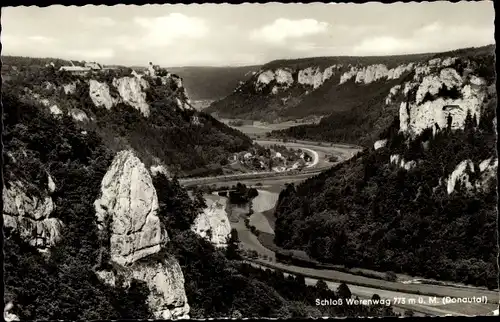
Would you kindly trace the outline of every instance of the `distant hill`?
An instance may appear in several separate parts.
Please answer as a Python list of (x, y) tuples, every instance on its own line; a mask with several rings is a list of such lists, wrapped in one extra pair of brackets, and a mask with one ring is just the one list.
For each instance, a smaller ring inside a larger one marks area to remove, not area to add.
[[(273, 136), (282, 137), (293, 137), (299, 139), (322, 140), (348, 142), (363, 145), (371, 145), (398, 114), (400, 110), (400, 100), (395, 99), (402, 91), (404, 96), (410, 85), (418, 81), (419, 75), (425, 75), (436, 69), (448, 67), (460, 69), (470, 57), (480, 65), (475, 66), (477, 72), (490, 80), (495, 78), (495, 70), (489, 67), (494, 63), (494, 47), (489, 45), (484, 47), (463, 49), (434, 55), (429, 60), (412, 70), (404, 73), (400, 78), (388, 80), (381, 80), (368, 84), (359, 84), (352, 82), (346, 82), (344, 86), (337, 86), (325, 91), (325, 95), (321, 96), (323, 89), (319, 87), (315, 98), (319, 103), (323, 99), (330, 103), (332, 107), (345, 107), (332, 111), (322, 119), (319, 124), (303, 125), (272, 133)], [(310, 111), (319, 104), (311, 104)]]
[(236, 88), (232, 94), (211, 104), (205, 111), (209, 113), (216, 113), (217, 117), (247, 119), (275, 122), (297, 119), (309, 116), (321, 116), (333, 114), (350, 115), (350, 111), (365, 108), (370, 101), (370, 109), (380, 109), (373, 106), (385, 100), (390, 89), (398, 84), (416, 70), (423, 72), (432, 58), (468, 55), (472, 53), (493, 52), (493, 45), (483, 47), (462, 49), (445, 53), (434, 53), (407, 55), (368, 57), (321, 57), (287, 60), (276, 60), (263, 65), (260, 70), (247, 81)]
[(191, 100), (215, 100), (223, 98), (230, 94), (239, 83), (241, 81), (245, 81), (252, 76), (252, 72), (257, 72), (261, 66), (245, 66), (243, 67), (172, 67), (166, 68), (171, 72), (178, 75), (183, 78), (185, 87)]

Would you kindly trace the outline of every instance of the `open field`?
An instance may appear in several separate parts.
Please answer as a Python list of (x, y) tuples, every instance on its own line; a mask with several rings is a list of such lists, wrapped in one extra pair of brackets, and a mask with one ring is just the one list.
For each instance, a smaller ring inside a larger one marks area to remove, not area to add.
[[(240, 126), (230, 126), (246, 134), (251, 137), (255, 137), (256, 136), (261, 137), (265, 137), (265, 134), (275, 130), (280, 130), (289, 128), (295, 126), (299, 125), (312, 124), (316, 124), (318, 121), (307, 121), (301, 122), (289, 121), (278, 123), (266, 123), (257, 121), (253, 121), (253, 124), (247, 124)], [(218, 120), (228, 125), (232, 121), (237, 121), (234, 119), (221, 118)]]

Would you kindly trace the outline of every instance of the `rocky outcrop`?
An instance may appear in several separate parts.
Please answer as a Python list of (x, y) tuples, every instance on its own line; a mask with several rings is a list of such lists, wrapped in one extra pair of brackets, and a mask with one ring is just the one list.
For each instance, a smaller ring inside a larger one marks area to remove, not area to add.
[(73, 108), (69, 110), (68, 113), (74, 120), (81, 122), (88, 122), (89, 120), (89, 119), (86, 113), (83, 111), (77, 108)]
[(150, 171), (152, 176), (155, 176), (161, 173), (168, 177), (169, 175), (167, 168), (163, 165), (154, 165), (150, 167)]
[(10, 182), (3, 190), (3, 212), (4, 226), (19, 232), (20, 236), (30, 244), (40, 249), (44, 249), (52, 247), (60, 240), (63, 224), (59, 219), (49, 217), (55, 208), (55, 206), (50, 195), (56, 188), (55, 184), (49, 174), (48, 179), (48, 186), (39, 192), (39, 196), (29, 195), (27, 191), (29, 185), (19, 181)]
[(95, 106), (99, 107), (104, 106), (107, 110), (111, 109), (111, 107), (117, 103), (117, 100), (110, 95), (110, 89), (107, 83), (101, 83), (93, 79), (89, 79), (89, 94)]
[(376, 81), (383, 79), (399, 79), (404, 73), (409, 72), (414, 69), (414, 63), (409, 63), (411, 64), (401, 65), (391, 69), (389, 69), (383, 64), (377, 64), (361, 67), (355, 66), (351, 66), (350, 70), (344, 73), (341, 77), (339, 84), (342, 84), (355, 77), (355, 83), (369, 84)]
[(383, 139), (385, 140), (379, 140), (374, 143), (374, 149), (377, 150), (386, 146), (387, 142), (387, 139)]
[[(321, 71), (319, 67), (309, 67), (299, 70), (294, 70), (290, 68), (279, 68), (275, 70), (268, 70), (260, 71), (255, 81), (255, 88), (258, 92), (267, 85), (274, 81), (278, 84), (271, 89), (271, 93), (274, 95), (291, 87), (294, 83), (311, 87), (315, 89), (319, 88), (322, 84), (334, 75), (337, 70), (342, 66), (340, 65), (332, 65)], [(295, 83), (293, 73), (297, 73), (297, 80)], [(239, 90), (242, 84), (241, 83), (235, 91)]]
[(231, 232), (231, 228), (226, 210), (226, 199), (214, 201), (210, 199), (205, 199), (207, 205), (203, 213), (199, 214), (195, 220), (191, 229), (200, 236), (209, 240), (213, 244), (218, 247), (226, 246), (227, 238)]
[(125, 276), (126, 280), (135, 279), (146, 282), (150, 292), (147, 300), (148, 304), (151, 309), (153, 314), (156, 319), (189, 319), (188, 313), (190, 309), (184, 287), (184, 277), (180, 266), (177, 260), (171, 256), (157, 261), (154, 264), (138, 262), (133, 264), (131, 268), (131, 274)]
[(473, 183), (469, 175), (475, 173), (476, 170), (472, 161), (470, 160), (465, 160), (458, 164), (454, 170), (449, 176), (447, 180), (447, 191), (449, 195), (455, 191), (457, 183), (460, 183), (464, 185), (467, 191), (474, 189), (483, 190), (489, 189), (491, 184), (491, 180), (496, 178), (498, 163), (498, 159), (490, 158), (482, 161), (479, 165), (479, 173), (476, 173), (476, 179)]
[(390, 156), (390, 163), (395, 165), (406, 170), (410, 170), (414, 168), (417, 164), (416, 161), (412, 160), (413, 161), (406, 161), (400, 156), (396, 154)]
[[(110, 260), (121, 268), (114, 271), (96, 271), (97, 276), (108, 284), (114, 285), (120, 276), (125, 283), (129, 283), (133, 278), (145, 282), (150, 291), (147, 300), (148, 304), (156, 319), (167, 319), (188, 318), (189, 308), (184, 288), (184, 278), (178, 262), (171, 255), (164, 254), (154, 257), (150, 256), (164, 251), (164, 247), (168, 241), (167, 233), (157, 216), (158, 202), (156, 191), (153, 185), (151, 177), (144, 165), (131, 151), (121, 151), (115, 157), (101, 184), (101, 197), (95, 201), (96, 213), (100, 230), (109, 230), (110, 246)], [(106, 226), (110, 221), (110, 227)]]
[(413, 63), (403, 64), (393, 68), (389, 69), (383, 64), (377, 64), (365, 66), (351, 66), (349, 70), (342, 74), (339, 84), (342, 84), (355, 77), (355, 83), (369, 84), (382, 79), (392, 80), (401, 78), (406, 73), (413, 71), (415, 72), (414, 79), (418, 81), (424, 76), (430, 74), (435, 69), (441, 67), (441, 68), (449, 66), (455, 62), (456, 58), (452, 57), (447, 57), (443, 59), (438, 58), (429, 60), (428, 62), (420, 63)]
[(473, 163), (469, 160), (465, 160), (458, 164), (457, 166), (453, 172), (452, 172), (447, 180), (447, 191), (450, 195), (455, 189), (457, 182), (463, 182), (468, 190), (474, 188), (470, 182), (469, 174), (467, 172), (467, 167), (469, 172), (474, 172), (474, 167)]
[(313, 89), (317, 89), (319, 87), (323, 84), (323, 74), (318, 67), (309, 67), (307, 68), (299, 71), (298, 74), (298, 82), (299, 84), (308, 85), (313, 87)]
[(386, 98), (385, 103), (387, 105), (391, 104), (393, 100), (393, 98), (397, 95), (401, 88), (401, 85), (395, 85), (390, 89), (389, 93)]
[(74, 94), (76, 91), (76, 82), (71, 82), (73, 83), (65, 84), (63, 85), (63, 89), (65, 94), (69, 95), (70, 94)]
[(52, 105), (50, 108), (50, 113), (56, 116), (59, 115), (63, 114), (62, 113), (61, 109), (56, 105)]
[(108, 216), (112, 218), (110, 244), (112, 261), (123, 265), (127, 265), (141, 258), (160, 251), (162, 246), (168, 239), (166, 230), (161, 227), (159, 219), (157, 215), (158, 205), (157, 195), (150, 176), (143, 163), (130, 151), (122, 151), (117, 154), (110, 168), (104, 177), (101, 184), (101, 197), (94, 202), (99, 223), (103, 225)]
[[(447, 128), (450, 116), (451, 118), (451, 130), (463, 129), (468, 112), (478, 123), (481, 116), (481, 107), (486, 95), (486, 82), (482, 79), (473, 75), (462, 77), (454, 68), (445, 68), (440, 71), (438, 75), (428, 75), (423, 78), (416, 91), (416, 97), (414, 102), (409, 102), (408, 106), (402, 102), (400, 110), (400, 131), (414, 137), (422, 132), (425, 128), (432, 128), (434, 133), (439, 129)], [(440, 94), (445, 97), (439, 97), (440, 90), (444, 89), (449, 90), (455, 90), (459, 97), (447, 97), (446, 94)]]
[(150, 111), (149, 106), (146, 101), (146, 95), (143, 90), (149, 88), (148, 82), (141, 78), (133, 77), (121, 77), (123, 78), (113, 79), (113, 86), (117, 88), (118, 91), (123, 102), (133, 107), (141, 112), (145, 117), (149, 117)]
[(3, 317), (4, 315), (4, 321), (8, 322), (15, 321), (20, 321), (19, 317), (18, 316), (14, 314), (9, 312), (13, 307), (13, 303), (11, 302), (10, 302), (5, 305), (4, 310)]

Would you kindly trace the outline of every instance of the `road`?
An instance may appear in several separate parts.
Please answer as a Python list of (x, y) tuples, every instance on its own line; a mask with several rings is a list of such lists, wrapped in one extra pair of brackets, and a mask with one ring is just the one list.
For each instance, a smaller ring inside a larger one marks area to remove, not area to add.
[[(330, 287), (336, 288), (341, 281), (347, 283), (353, 294), (363, 298), (370, 298), (374, 294), (392, 301), (403, 298), (406, 303), (397, 303), (398, 308), (412, 309), (417, 312), (433, 315), (458, 315), (462, 316), (475, 315), (488, 315), (496, 308), (499, 298), (498, 292), (472, 288), (459, 288), (447, 286), (418, 284), (404, 284), (397, 282), (392, 282), (331, 270), (324, 270), (300, 267), (276, 262), (274, 252), (263, 246), (256, 237), (245, 226), (242, 220), (231, 225), (238, 230), (241, 245), (245, 248), (254, 250), (272, 260), (267, 261), (258, 259), (252, 260), (253, 264), (287, 272), (307, 276), (310, 283), (314, 283), (319, 279), (325, 280)], [(200, 184), (222, 184), (226, 185), (230, 182), (239, 182), (249, 185), (258, 183), (271, 186), (282, 185), (286, 182), (301, 181), (317, 174), (335, 164), (327, 161), (326, 154), (338, 156), (340, 162), (347, 160), (357, 152), (360, 148), (344, 145), (318, 146), (308, 142), (284, 142), (258, 140), (257, 143), (263, 146), (277, 144), (281, 144), (291, 148), (297, 148), (310, 150), (313, 157), (312, 166), (302, 173), (282, 173), (270, 172), (206, 178), (184, 179), (179, 180), (182, 185), (189, 186)], [(488, 303), (444, 304), (442, 299), (446, 297), (459, 298), (471, 298), (477, 296), (484, 296), (488, 299)], [(436, 296), (437, 300), (435, 304), (428, 298)]]

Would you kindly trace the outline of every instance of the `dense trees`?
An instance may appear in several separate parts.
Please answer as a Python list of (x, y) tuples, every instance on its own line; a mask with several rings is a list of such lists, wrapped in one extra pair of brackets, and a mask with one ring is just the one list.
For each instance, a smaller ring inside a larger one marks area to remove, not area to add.
[(100, 183), (111, 161), (111, 152), (104, 147), (96, 133), (82, 134), (70, 118), (56, 120), (45, 112), (42, 108), (20, 102), (8, 92), (3, 95), (4, 118), (5, 166), (6, 182), (13, 180), (21, 180), (31, 187), (30, 194), (36, 194), (46, 186), (46, 171), (50, 173), (57, 187), (52, 196), (57, 206), (52, 216), (62, 220), (65, 226), (62, 232), (62, 241), (48, 257), (40, 253), (20, 239), (16, 232), (5, 231), (5, 288), (15, 302), (14, 311), (21, 319), (41, 319), (46, 320), (69, 319), (76, 320), (137, 318), (149, 316), (147, 305), (145, 301), (146, 290), (143, 285), (137, 283), (129, 290), (111, 287), (100, 282), (92, 269), (97, 266), (101, 244), (98, 235), (93, 201), (97, 198), (100, 190)]
[[(190, 110), (182, 110), (177, 107), (176, 98), (185, 99), (182, 88), (173, 90), (171, 84), (156, 84), (150, 79), (152, 85), (146, 91), (146, 98), (150, 106), (151, 116), (147, 119), (137, 110), (126, 104), (118, 104), (110, 110), (94, 106), (90, 96), (87, 82), (90, 77), (109, 85), (111, 95), (117, 97), (117, 91), (111, 84), (113, 78), (131, 75), (129, 70), (113, 70), (89, 76), (80, 77), (57, 71), (53, 69), (40, 67), (8, 73), (11, 77), (4, 84), (4, 91), (28, 103), (38, 105), (42, 99), (48, 99), (51, 105), (55, 103), (65, 116), (72, 109), (77, 108), (86, 113), (93, 121), (81, 125), (82, 129), (95, 131), (101, 138), (107, 147), (114, 151), (129, 148), (133, 148), (148, 167), (159, 162), (165, 164), (171, 172), (181, 176), (197, 176), (222, 174), (222, 166), (231, 154), (245, 150), (252, 146), (252, 140), (240, 132), (225, 125), (209, 115)], [(77, 88), (74, 93), (65, 94), (60, 86), (75, 82)], [(48, 109), (41, 105), (40, 109)]]
[[(89, 130), (85, 134), (68, 118), (55, 119), (41, 107), (23, 103), (6, 92), (4, 99), (6, 181), (20, 179), (32, 183), (33, 193), (41, 190), (47, 184), (41, 171), (47, 169), (56, 183), (56, 191), (51, 195), (56, 204), (54, 215), (62, 220), (65, 225), (60, 242), (48, 254), (41, 254), (12, 231), (5, 230), (5, 289), (9, 299), (16, 303), (13, 310), (21, 319), (66, 320), (127, 319), (147, 319), (152, 317), (147, 304), (148, 288), (134, 279), (128, 288), (108, 286), (98, 279), (94, 271), (106, 267), (106, 251), (110, 244), (106, 242), (105, 230), (99, 234), (93, 203), (100, 193), (100, 183), (111, 162), (113, 154), (94, 131)], [(335, 294), (324, 287), (319, 290), (305, 285), (304, 278), (284, 278), (282, 273), (263, 272), (239, 263), (238, 237), (232, 230), (227, 251), (216, 248), (190, 230), (193, 221), (206, 205), (198, 190), (191, 196), (181, 187), (176, 179), (168, 179), (160, 173), (153, 180), (159, 200), (159, 216), (169, 235), (165, 253), (175, 256), (181, 265), (185, 280), (185, 289), (191, 309), (190, 315), (195, 318), (231, 316), (248, 317), (266, 316), (279, 318), (330, 315), (368, 315), (366, 307), (339, 309), (335, 307), (317, 308), (312, 302), (318, 295), (331, 297)]]
[[(473, 187), (478, 177), (477, 170), (480, 162), (496, 155), (496, 133), (493, 126), (495, 99), (487, 104), (478, 126), (468, 126), (463, 130), (451, 131), (443, 130), (429, 140), (429, 132), (425, 131), (407, 146), (396, 131), (391, 131), (386, 149), (368, 151), (311, 179), (296, 187), (288, 186), (280, 195), (276, 210), (275, 242), (278, 246), (306, 250), (310, 256), (324, 262), (371, 268), (376, 270), (401, 272), (432, 278), (496, 287), (496, 259), (490, 250), (496, 248), (496, 177), (491, 178), (493, 185), (483, 184), (484, 189), (468, 189), (458, 185), (452, 194), (448, 194), (445, 180), (461, 161), (470, 159), (474, 164), (477, 172), (469, 174)], [(419, 165), (410, 171), (389, 164), (389, 155), (398, 153), (406, 160), (419, 160)]]

